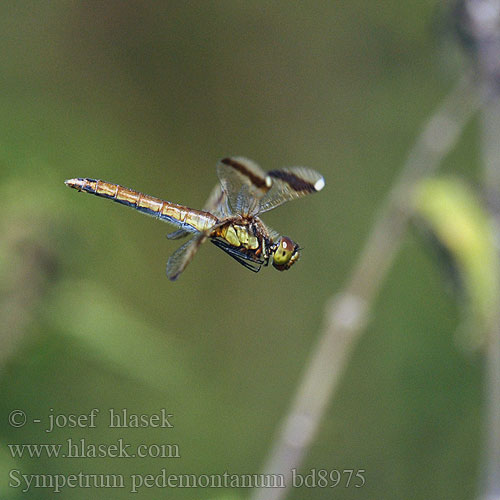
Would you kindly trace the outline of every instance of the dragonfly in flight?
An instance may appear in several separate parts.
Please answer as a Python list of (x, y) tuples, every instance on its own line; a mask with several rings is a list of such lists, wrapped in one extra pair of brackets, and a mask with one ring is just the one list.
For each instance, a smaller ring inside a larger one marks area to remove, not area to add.
[(177, 226), (177, 230), (167, 236), (172, 240), (191, 235), (190, 239), (169, 258), (166, 271), (169, 279), (175, 281), (193, 258), (201, 244), (208, 239), (248, 269), (256, 273), (272, 260), (272, 265), (281, 272), (288, 269), (299, 259), (300, 247), (287, 236), (282, 236), (270, 228), (260, 219), (260, 215), (286, 202), (321, 190), (325, 185), (324, 178), (316, 171), (303, 167), (291, 167), (265, 172), (254, 162), (242, 157), (229, 157), (218, 161), (217, 174), (219, 182), (212, 191), (203, 209), (198, 210), (159, 199), (118, 185), (95, 179), (81, 178), (66, 180), (65, 184), (69, 187), (115, 201)]

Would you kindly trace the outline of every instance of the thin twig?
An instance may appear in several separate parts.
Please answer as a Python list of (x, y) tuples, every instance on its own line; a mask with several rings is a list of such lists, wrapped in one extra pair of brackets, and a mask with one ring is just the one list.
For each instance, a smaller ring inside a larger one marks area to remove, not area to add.
[[(497, 255), (500, 260), (500, 215), (498, 211), (498, 202), (500, 194), (500, 61), (499, 57), (500, 45), (500, 0), (479, 1), (475, 0), (467, 0), (465, 6), (469, 30), (475, 40), (478, 71), (481, 77), (481, 85), (484, 96), (484, 104), (482, 109), (481, 148), (484, 171), (484, 184), (495, 224), (497, 244)], [(481, 490), (478, 497), (483, 500), (500, 500), (500, 302), (496, 307), (494, 324), (490, 332), (486, 348), (484, 392), (486, 411), (484, 422), (484, 446)], [(500, 283), (500, 276), (496, 277)]]
[[(482, 488), (479, 499), (488, 500), (500, 500), (500, 304), (496, 306), (494, 326), (490, 332), (486, 348), (484, 392), (486, 407), (486, 416), (484, 422), (484, 443)], [(484, 178), (486, 191), (490, 194), (490, 204), (493, 208), (493, 218), (495, 225), (497, 244), (500, 239), (500, 215), (495, 213), (500, 191), (500, 96), (486, 89), (488, 97), (482, 111), (482, 154), (485, 174)], [(497, 252), (500, 260), (500, 247), (497, 247)]]
[(485, 390), (485, 396), (487, 407), (487, 412), (485, 422), (485, 431), (484, 476), (484, 491), (479, 498), (486, 500), (500, 500), (500, 326), (497, 322), (497, 329), (493, 331), (487, 347), (486, 357)]
[[(479, 498), (483, 500), (500, 500), (500, 304), (498, 304), (495, 313), (495, 319), (493, 327), (489, 334), (485, 352), (484, 396), (486, 408), (486, 413), (484, 421), (484, 446), (481, 489)], [(500, 239), (500, 215), (496, 213), (500, 188), (500, 95), (487, 83), (487, 79), (483, 77), (483, 91), (487, 98), (482, 110), (481, 146), (484, 169), (484, 178), (485, 188), (492, 208), (497, 240), (497, 246)], [(500, 259), (500, 247), (497, 247), (497, 254)]]
[(450, 93), (425, 125), (409, 155), (401, 174), (394, 184), (375, 222), (359, 260), (344, 290), (332, 298), (327, 306), (323, 331), (311, 356), (291, 408), (285, 419), (264, 468), (264, 473), (282, 475), (287, 488), (278, 488), (254, 490), (251, 500), (278, 500), (285, 497), (293, 469), (300, 467), (302, 461), (314, 439), (328, 403), (334, 394), (355, 345), (362, 332), (374, 299), (399, 247), (409, 219), (412, 188), (419, 180), (435, 171), (442, 160), (455, 144), (466, 124), (480, 105), (480, 100), (475, 91), (472, 79), (465, 76)]

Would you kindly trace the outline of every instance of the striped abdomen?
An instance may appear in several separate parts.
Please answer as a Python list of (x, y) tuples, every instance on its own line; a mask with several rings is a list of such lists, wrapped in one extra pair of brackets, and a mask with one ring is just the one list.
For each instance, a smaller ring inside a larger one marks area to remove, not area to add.
[(102, 197), (107, 198), (119, 203), (129, 206), (149, 215), (159, 218), (191, 232), (206, 232), (216, 224), (218, 220), (215, 216), (208, 212), (191, 209), (187, 207), (169, 202), (114, 184), (99, 180), (84, 178), (65, 180), (65, 184), (72, 188)]

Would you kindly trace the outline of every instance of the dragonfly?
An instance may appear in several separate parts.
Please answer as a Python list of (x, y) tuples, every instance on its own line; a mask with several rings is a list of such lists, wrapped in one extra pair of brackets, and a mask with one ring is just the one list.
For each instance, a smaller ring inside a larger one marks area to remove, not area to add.
[(254, 162), (244, 157), (227, 157), (218, 161), (216, 169), (219, 181), (210, 194), (202, 210), (194, 209), (135, 191), (116, 184), (89, 178), (77, 178), (66, 180), (65, 184), (69, 187), (117, 202), (167, 222), (177, 227), (177, 231), (167, 234), (168, 238), (174, 240), (190, 236), (189, 240), (177, 249), (168, 260), (166, 270), (169, 279), (175, 282), (191, 261), (202, 244), (208, 240), (223, 250), (246, 268), (256, 273), (271, 262), (273, 267), (280, 271), (288, 270), (300, 257), (300, 246), (292, 240), (274, 231), (261, 220), (260, 215), (287, 202), (322, 190), (325, 185), (324, 177), (314, 170), (304, 167), (289, 167), (266, 172)]

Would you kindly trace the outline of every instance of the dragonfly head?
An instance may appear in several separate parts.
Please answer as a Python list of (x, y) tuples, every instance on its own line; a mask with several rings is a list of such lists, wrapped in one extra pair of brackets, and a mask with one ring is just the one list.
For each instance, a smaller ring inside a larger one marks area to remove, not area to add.
[(273, 266), (277, 269), (282, 271), (289, 269), (299, 258), (300, 254), (299, 250), (299, 246), (286, 236), (282, 236), (278, 241), (274, 251), (273, 258)]

